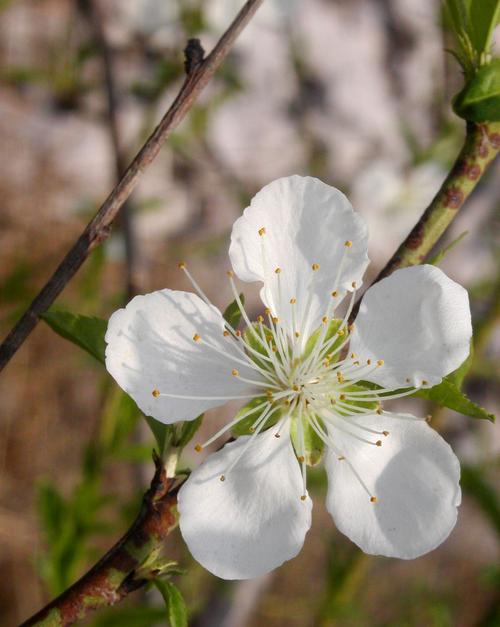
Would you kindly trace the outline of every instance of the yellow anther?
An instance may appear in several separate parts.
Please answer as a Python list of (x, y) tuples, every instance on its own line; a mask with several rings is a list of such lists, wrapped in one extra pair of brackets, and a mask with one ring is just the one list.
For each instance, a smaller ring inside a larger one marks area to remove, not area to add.
[(353, 323), (348, 325), (348, 329), (349, 333), (352, 333), (353, 332), (355, 328), (355, 324)]
[(357, 286), (356, 280), (355, 282), (354, 280), (351, 284), (352, 288), (354, 288), (354, 290)]
[(278, 274), (282, 273), (281, 272), (281, 268), (279, 267), (278, 267), (275, 269), (275, 273)]
[(271, 343), (273, 338), (271, 335), (267, 335), (266, 338), (267, 342)]
[(249, 431), (250, 433), (254, 433), (255, 432), (255, 428), (253, 427), (249, 427)]
[(353, 362), (353, 365), (357, 366), (361, 365), (360, 364), (359, 360), (357, 360)]
[(220, 476), (220, 481), (223, 482), (225, 481), (225, 476), (223, 475)]
[(301, 495), (300, 499), (303, 501), (305, 501), (307, 497), (306, 495)]
[(331, 398), (330, 401), (331, 404), (334, 405), (335, 405), (337, 401), (333, 398)]
[(382, 442), (383, 441), (379, 440), (375, 443), (377, 447), (381, 447), (382, 446)]
[(257, 322), (262, 323), (264, 322), (264, 319), (262, 315), (258, 315), (260, 316), (257, 316)]
[(344, 377), (341, 373), (337, 373), (337, 379), (339, 383), (343, 383), (344, 381)]
[(338, 291), (335, 290), (331, 292), (331, 296), (334, 298), (336, 298), (338, 295)]
[(272, 351), (276, 353), (278, 349), (277, 348), (276, 346), (272, 346)]
[(327, 316), (323, 316), (322, 320), (323, 324), (327, 324), (328, 320), (328, 317)]
[(300, 390), (299, 386), (295, 384), (295, 385), (292, 386), (293, 391), (298, 392)]
[(236, 330), (236, 332), (235, 333), (237, 337), (241, 337), (241, 335), (242, 335), (240, 330)]
[(378, 415), (382, 415), (383, 414), (383, 410), (382, 407), (378, 407), (376, 411), (376, 412)]
[(280, 438), (281, 437), (279, 433), (278, 433), (274, 434), (275, 439), (276, 438)]
[(372, 503), (376, 503), (378, 501), (377, 497), (373, 496), (370, 498), (370, 502)]
[(154, 389), (152, 392), (152, 396), (156, 398), (160, 396), (160, 391), (158, 389)]
[(231, 334), (230, 333), (228, 330), (224, 330), (223, 332), (223, 336), (226, 337), (227, 337)]
[(367, 359), (366, 363), (368, 364), (366, 365), (371, 365), (372, 361), (371, 359)]
[(284, 402), (285, 406), (290, 406), (290, 402), (287, 398)]
[(337, 332), (337, 334), (340, 338), (341, 337), (345, 335), (345, 333), (343, 329), (339, 329)]
[(426, 380), (422, 380), (422, 385), (428, 385), (428, 381)]
[(270, 315), (271, 314), (271, 310), (268, 308), (267, 308), (264, 310), (266, 315)]
[(377, 366), (381, 366), (385, 364), (383, 363), (385, 363), (383, 359), (379, 359), (378, 361), (377, 359)]
[(296, 304), (297, 300), (296, 302), (296, 298), (291, 298), (289, 302), (290, 302), (291, 305)]
[(306, 407), (310, 405), (310, 401), (306, 399), (305, 402)]
[(312, 266), (311, 265), (313, 271), (315, 271), (319, 270), (320, 266), (321, 265), (317, 263), (313, 263)]
[(296, 331), (295, 333), (295, 337), (298, 338), (300, 337), (300, 332)]
[(202, 337), (198, 334), (196, 332), (193, 336), (193, 341), (198, 342), (201, 338)]
[(344, 246), (348, 248), (352, 247), (353, 242), (351, 240), (347, 240), (344, 242)]
[(266, 390), (266, 396), (271, 399), (272, 397), (273, 399), (273, 394), (272, 390)]
[(346, 459), (344, 456), (340, 456), (336, 459), (338, 459), (338, 461), (342, 461)]
[(357, 354), (353, 352), (353, 354), (352, 352), (350, 356), (352, 359), (356, 359), (357, 355)]
[(384, 430), (383, 432), (382, 432), (385, 437), (386, 437), (388, 436), (390, 432)]
[(233, 276), (234, 278), (234, 274), (233, 271), (229, 270), (226, 273), (228, 277), (232, 278)]
[(266, 234), (266, 230), (265, 227), (263, 227), (258, 230), (259, 237), (260, 235), (261, 237), (265, 235)]
[(183, 261), (182, 261), (178, 263), (178, 268), (181, 269), (185, 269), (186, 267), (186, 263)]
[(299, 463), (303, 463), (305, 461), (305, 457), (303, 456), (299, 456), (298, 459)]
[(342, 401), (346, 399), (346, 398), (345, 394), (340, 394), (339, 397), (340, 400)]
[(198, 444), (196, 444), (194, 448), (196, 452), (201, 452), (203, 448), (202, 445)]
[(232, 369), (231, 374), (236, 377), (237, 376), (239, 375), (239, 371), (236, 369)]
[(272, 317), (272, 321), (275, 325), (276, 324), (279, 322), (279, 318), (277, 317)]

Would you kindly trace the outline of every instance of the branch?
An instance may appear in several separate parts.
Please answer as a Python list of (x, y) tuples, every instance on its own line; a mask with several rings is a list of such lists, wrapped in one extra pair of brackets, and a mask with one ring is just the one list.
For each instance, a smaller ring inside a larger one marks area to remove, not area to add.
[[(450, 172), (432, 201), (410, 233), (372, 283), (373, 284), (388, 276), (398, 269), (423, 263), (431, 250), (441, 237), (454, 219), (460, 209), (500, 150), (500, 122), (485, 124), (467, 123), (465, 142)], [(351, 322), (356, 318), (361, 302), (362, 296), (354, 307), (350, 317)]]
[(192, 40), (186, 48), (186, 68), (189, 72), (176, 98), (159, 124), (127, 169), (121, 179), (48, 281), (0, 346), (0, 371), (2, 370), (29, 335), (39, 321), (40, 314), (47, 310), (81, 266), (91, 251), (109, 237), (111, 225), (125, 202), (137, 184), (143, 172), (157, 156), (163, 143), (185, 116), (202, 90), (207, 84), (228, 53), (235, 40), (264, 0), (247, 0), (237, 16), (218, 42), (208, 57), (204, 58), (200, 43)]
[(131, 592), (143, 586), (158, 574), (157, 565), (152, 558), (157, 555), (164, 539), (177, 525), (177, 517), (175, 509), (177, 501), (177, 494), (180, 484), (173, 486), (175, 479), (167, 479), (161, 459), (154, 453), (154, 461), (156, 469), (150, 488), (143, 498), (141, 509), (135, 521), (126, 533), (95, 566), (79, 580), (41, 610), (20, 625), (20, 627), (65, 627), (81, 619), (94, 610), (117, 603)]

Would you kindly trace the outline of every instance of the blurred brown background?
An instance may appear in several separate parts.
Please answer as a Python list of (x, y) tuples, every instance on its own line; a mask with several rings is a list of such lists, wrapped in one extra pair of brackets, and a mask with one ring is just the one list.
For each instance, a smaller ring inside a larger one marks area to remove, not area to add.
[[(437, 190), (460, 145), (464, 129), (448, 103), (462, 83), (457, 63), (443, 50), (451, 45), (437, 0), (268, 0), (237, 42), (227, 62), (143, 178), (130, 203), (128, 218), (120, 221), (106, 245), (95, 251), (56, 303), (62, 308), (105, 318), (132, 293), (167, 287), (190, 289), (175, 263), (184, 258), (213, 302), (222, 308), (232, 299), (225, 278), (229, 229), (253, 193), (274, 178), (294, 173), (315, 175), (345, 191), (369, 224), (371, 236), (369, 280), (384, 265)], [(118, 161), (129, 161), (169, 105), (182, 80), (182, 50), (188, 37), (199, 36), (208, 51), (243, 3), (230, 0), (93, 0), (0, 0), (0, 332), (4, 335), (50, 274), (115, 183), (117, 154), (111, 135), (102, 49), (110, 55), (119, 137)], [(123, 402), (101, 366), (41, 323), (0, 377), (0, 626), (16, 625), (87, 568), (126, 528), (150, 475), (151, 436), (128, 405), (125, 427)], [(464, 465), (464, 500), (455, 531), (442, 547), (413, 563), (364, 556), (337, 532), (322, 503), (325, 486), (321, 471), (315, 472), (315, 520), (300, 556), (263, 579), (240, 583), (220, 582), (192, 562), (176, 532), (165, 550), (190, 571), (176, 580), (190, 607), (193, 626), (257, 626), (498, 626), (500, 508), (493, 489), (498, 478), (500, 442), (497, 427), (446, 411), (434, 412), (435, 424), (453, 446)], [(469, 289), (479, 340), (467, 390), (472, 398), (492, 411), (498, 410), (499, 282), (498, 276), (499, 164), (495, 163), (445, 237), (449, 242), (467, 229), (468, 235), (444, 258), (442, 269)], [(158, 599), (150, 593), (128, 599), (125, 613), (118, 608), (88, 622), (97, 625), (164, 625)], [(399, 405), (422, 415), (433, 409), (412, 400)], [(212, 412), (212, 424), (228, 414)], [(187, 450), (185, 464), (196, 463)]]

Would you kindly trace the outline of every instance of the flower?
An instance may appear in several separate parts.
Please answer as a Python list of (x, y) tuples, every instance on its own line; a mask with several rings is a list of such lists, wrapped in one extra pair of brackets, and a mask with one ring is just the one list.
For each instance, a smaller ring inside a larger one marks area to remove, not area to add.
[[(367, 290), (354, 325), (349, 325), (349, 316), (368, 261), (366, 227), (342, 193), (314, 178), (294, 176), (274, 181), (262, 189), (234, 225), (229, 253), (234, 271), (227, 274), (247, 329), (242, 333), (230, 326), (210, 303), (184, 264), (180, 264), (199, 295), (166, 289), (135, 298), (110, 318), (107, 334), (106, 364), (109, 372), (145, 413), (165, 423), (194, 419), (204, 411), (235, 398), (247, 403), (232, 421), (196, 450), (203, 448), (235, 425), (250, 421), (249, 434), (225, 445), (193, 471), (179, 493), (180, 530), (193, 556), (208, 570), (225, 579), (251, 578), (272, 570), (299, 552), (311, 522), (312, 503), (307, 491), (307, 465), (317, 462), (324, 446), (329, 486), (326, 505), (338, 528), (367, 553), (411, 559), (430, 551), (446, 539), (455, 524), (460, 500), (459, 463), (448, 444), (421, 418), (385, 410), (381, 402), (413, 393), (418, 388), (435, 386), (467, 358), (472, 330), (467, 292), (436, 267), (427, 265), (399, 270)], [(252, 322), (242, 306), (233, 276), (247, 282), (261, 281), (265, 313)], [(347, 296), (349, 302), (342, 318), (334, 317), (339, 304)]]

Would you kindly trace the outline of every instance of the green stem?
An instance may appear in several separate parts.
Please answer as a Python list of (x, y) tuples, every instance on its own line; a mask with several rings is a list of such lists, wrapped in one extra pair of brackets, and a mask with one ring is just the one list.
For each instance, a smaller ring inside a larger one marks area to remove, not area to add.
[(83, 618), (94, 610), (117, 603), (128, 594), (144, 585), (158, 574), (159, 563), (155, 559), (160, 551), (163, 540), (177, 525), (176, 503), (179, 484), (174, 486), (174, 480), (168, 478), (161, 460), (155, 453), (154, 458), (156, 469), (149, 491), (144, 495), (141, 509), (135, 521), (127, 532), (94, 567), (72, 586), (45, 607), (23, 623), (20, 627), (65, 627)]
[[(377, 282), (393, 273), (395, 270), (423, 263), (431, 250), (455, 218), (459, 210), (470, 195), (500, 150), (500, 121), (484, 124), (467, 123), (465, 142), (455, 163), (438, 192), (413, 229), (373, 282)], [(361, 301), (358, 301), (351, 315), (351, 322), (355, 318)]]

